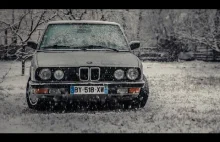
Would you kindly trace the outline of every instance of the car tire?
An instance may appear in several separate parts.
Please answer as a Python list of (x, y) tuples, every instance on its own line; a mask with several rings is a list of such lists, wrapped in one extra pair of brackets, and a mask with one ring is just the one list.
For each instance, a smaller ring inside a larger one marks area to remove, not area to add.
[(141, 88), (140, 93), (136, 99), (132, 100), (133, 101), (127, 104), (127, 105), (131, 106), (127, 108), (141, 108), (145, 107), (146, 104), (148, 99), (149, 93), (149, 89), (148, 82), (146, 76), (144, 76), (143, 79), (145, 82), (145, 84), (143, 88)]
[(30, 89), (29, 84), (30, 78), (29, 78), (27, 83), (26, 90), (26, 100), (29, 108), (32, 109), (39, 110), (43, 109), (42, 103), (41, 100), (38, 99), (37, 102), (32, 102), (30, 98)]
[(146, 104), (148, 99), (149, 93), (149, 89), (148, 82), (146, 76), (144, 76), (143, 79), (145, 82), (145, 84), (143, 88), (141, 88), (141, 90), (137, 100), (137, 103), (138, 107), (143, 108)]
[(142, 89), (141, 87), (140, 93), (137, 98), (130, 101), (126, 101), (122, 104), (124, 104), (124, 109), (131, 109), (138, 108), (142, 108), (146, 105), (148, 98), (149, 92), (149, 88), (147, 79), (144, 75), (143, 80), (145, 81), (145, 85)]

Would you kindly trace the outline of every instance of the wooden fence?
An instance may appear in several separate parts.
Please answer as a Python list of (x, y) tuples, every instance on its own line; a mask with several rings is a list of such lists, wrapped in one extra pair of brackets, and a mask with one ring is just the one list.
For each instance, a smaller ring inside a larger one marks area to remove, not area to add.
[(145, 60), (160, 61), (167, 61), (168, 59), (168, 53), (164, 51), (160, 51), (157, 47), (143, 47), (139, 49), (133, 51), (133, 53), (137, 56), (142, 60), (145, 61)]
[(220, 52), (216, 52), (218, 51), (212, 49), (212, 48), (205, 46), (199, 46), (201, 47), (197, 47), (194, 56), (195, 54), (195, 58), (198, 60), (207, 61), (220, 61)]
[[(145, 60), (158, 61), (168, 61), (169, 57), (169, 56), (168, 52), (164, 51), (160, 51), (158, 48), (154, 47), (143, 47), (139, 49), (132, 52), (136, 55), (142, 60), (145, 61)], [(209, 47), (205, 46), (199, 46), (195, 49), (194, 53), (194, 57), (196, 60), (207, 61), (220, 61), (220, 52), (218, 52)]]

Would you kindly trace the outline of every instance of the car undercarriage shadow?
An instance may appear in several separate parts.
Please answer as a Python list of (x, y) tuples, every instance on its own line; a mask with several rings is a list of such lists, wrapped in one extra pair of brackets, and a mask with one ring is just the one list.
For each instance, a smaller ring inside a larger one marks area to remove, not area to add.
[(48, 104), (36, 109), (37, 110), (31, 109), (26, 110), (32, 113), (88, 113), (105, 112), (121, 112), (132, 111), (136, 111), (140, 109), (141, 109), (136, 106), (121, 104), (114, 105), (110, 105), (106, 104), (102, 105), (95, 103), (89, 103), (91, 104), (83, 103), (77, 103), (79, 104), (65, 105), (67, 104), (60, 105), (62, 104), (57, 105), (53, 104)]

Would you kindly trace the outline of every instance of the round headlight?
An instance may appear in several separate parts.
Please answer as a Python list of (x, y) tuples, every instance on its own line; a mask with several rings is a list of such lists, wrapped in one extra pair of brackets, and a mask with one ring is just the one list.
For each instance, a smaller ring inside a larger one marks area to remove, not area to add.
[(128, 79), (133, 80), (137, 79), (139, 75), (139, 73), (137, 69), (132, 68), (127, 71), (127, 75)]
[(122, 79), (124, 76), (124, 71), (120, 69), (116, 70), (114, 73), (114, 77), (118, 80)]
[(55, 79), (59, 80), (63, 79), (64, 75), (64, 72), (61, 70), (56, 70), (54, 73), (54, 75)]
[(51, 73), (50, 69), (42, 69), (39, 73), (40, 78), (43, 80), (47, 80), (51, 78)]

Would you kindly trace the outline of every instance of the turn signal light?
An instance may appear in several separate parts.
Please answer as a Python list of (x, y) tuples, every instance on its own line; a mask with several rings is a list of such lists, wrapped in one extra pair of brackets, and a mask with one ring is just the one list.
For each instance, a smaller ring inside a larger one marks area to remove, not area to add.
[(47, 88), (41, 88), (37, 89), (34, 89), (34, 93), (37, 94), (48, 94), (49, 93), (49, 89)]
[(129, 88), (129, 91), (127, 92), (135, 94), (133, 93), (139, 93), (140, 92), (140, 88)]

